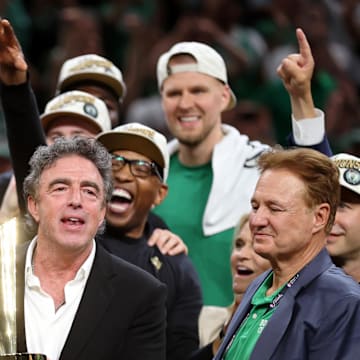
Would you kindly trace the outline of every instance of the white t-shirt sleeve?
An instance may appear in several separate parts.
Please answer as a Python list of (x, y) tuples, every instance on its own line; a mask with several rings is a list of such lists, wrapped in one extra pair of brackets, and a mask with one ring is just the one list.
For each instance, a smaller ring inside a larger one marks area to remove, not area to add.
[(298, 145), (307, 146), (311, 146), (319, 143), (323, 140), (325, 133), (325, 121), (324, 112), (319, 109), (315, 109), (316, 113), (316, 118), (307, 118), (299, 120), (295, 120), (292, 114), (292, 129), (295, 142)]

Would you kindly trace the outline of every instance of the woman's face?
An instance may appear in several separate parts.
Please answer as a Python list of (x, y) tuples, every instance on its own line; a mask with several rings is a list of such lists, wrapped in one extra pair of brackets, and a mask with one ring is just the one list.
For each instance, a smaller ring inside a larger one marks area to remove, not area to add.
[(231, 260), (231, 267), (233, 279), (233, 291), (235, 295), (240, 295), (244, 294), (249, 284), (259, 275), (270, 268), (270, 262), (256, 253), (253, 248), (253, 243), (248, 220), (242, 227), (236, 235), (233, 249), (230, 260)]

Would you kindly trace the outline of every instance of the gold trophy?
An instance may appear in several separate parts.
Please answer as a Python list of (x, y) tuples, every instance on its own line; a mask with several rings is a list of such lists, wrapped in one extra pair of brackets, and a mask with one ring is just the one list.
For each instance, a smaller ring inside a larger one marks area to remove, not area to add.
[(17, 235), (17, 221), (15, 217), (9, 220), (0, 225), (0, 359), (17, 360), (46, 360), (46, 356), (41, 354), (17, 353), (16, 301), (16, 257)]

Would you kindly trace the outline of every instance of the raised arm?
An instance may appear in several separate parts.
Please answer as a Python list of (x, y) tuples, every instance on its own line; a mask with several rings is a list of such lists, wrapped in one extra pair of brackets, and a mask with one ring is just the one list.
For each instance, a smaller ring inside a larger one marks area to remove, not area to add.
[(283, 83), (289, 95), (292, 109), (292, 133), (288, 140), (290, 146), (295, 146), (310, 147), (331, 157), (332, 153), (325, 131), (325, 124), (323, 112), (315, 108), (311, 91), (311, 81), (315, 65), (310, 46), (303, 31), (299, 27), (296, 32), (299, 49), (298, 53), (291, 54), (284, 58), (278, 68), (277, 72)]
[(8, 20), (4, 19), (1, 19), (0, 24), (0, 79), (3, 84), (8, 85), (18, 85), (26, 82), (26, 77), (28, 66), (25, 60), (20, 44), (17, 39), (12, 27)]
[(0, 81), (1, 99), (3, 107), (9, 147), (11, 157), (16, 180), (16, 184), (18, 195), (20, 209), (23, 213), (26, 207), (22, 194), (22, 187), (23, 181), (28, 172), (28, 162), (35, 149), (40, 145), (45, 144), (45, 136), (39, 120), (39, 116), (37, 104), (28, 77), (28, 66), (24, 58), (23, 52), (10, 23), (4, 19), (0, 19)]
[(317, 116), (315, 110), (311, 90), (311, 81), (315, 65), (310, 46), (303, 31), (299, 27), (296, 31), (299, 49), (299, 53), (291, 54), (283, 59), (277, 70), (278, 74), (282, 80), (285, 87), (289, 94), (290, 98), (293, 116), (297, 120), (307, 118), (312, 118)]

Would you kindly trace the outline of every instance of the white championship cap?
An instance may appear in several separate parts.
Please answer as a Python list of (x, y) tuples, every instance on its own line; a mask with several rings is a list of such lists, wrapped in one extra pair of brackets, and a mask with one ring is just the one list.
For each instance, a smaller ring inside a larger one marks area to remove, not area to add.
[(340, 177), (339, 179), (340, 185), (350, 190), (359, 195), (360, 195), (360, 158), (349, 154), (344, 153), (340, 153), (331, 157), (337, 166), (340, 172)]
[(88, 54), (79, 56), (66, 60), (63, 64), (60, 71), (57, 86), (57, 94), (63, 91), (73, 84), (80, 81), (90, 81), (92, 80), (106, 85), (112, 89), (118, 96), (120, 101), (123, 99), (126, 93), (126, 88), (121, 71), (109, 60), (96, 54)]
[(111, 130), (111, 122), (108, 110), (104, 102), (100, 99), (88, 93), (76, 90), (63, 93), (55, 97), (47, 103), (44, 113), (40, 117), (40, 118), (45, 134), (51, 122), (60, 116), (69, 116), (78, 118), (80, 120), (96, 126), (99, 132)]
[[(229, 85), (228, 82), (226, 66), (224, 61), (220, 54), (211, 47), (203, 43), (197, 42), (180, 42), (171, 47), (169, 51), (161, 55), (157, 64), (157, 77), (159, 90), (161, 88), (164, 80), (172, 74), (180, 72), (199, 72), (214, 77), (230, 87), (231, 97), (227, 110), (232, 109), (236, 103), (236, 97)], [(169, 66), (169, 62), (172, 57), (181, 54), (190, 54), (196, 61), (196, 63), (184, 64), (173, 66)]]
[(112, 152), (118, 150), (130, 150), (141, 154), (149, 158), (150, 160), (155, 162), (163, 171), (163, 182), (165, 183), (167, 178), (169, 166), (169, 153), (167, 147), (167, 141), (165, 136), (151, 128), (139, 123), (130, 123), (116, 127), (109, 131), (103, 132), (95, 138), (106, 147), (109, 152)]

